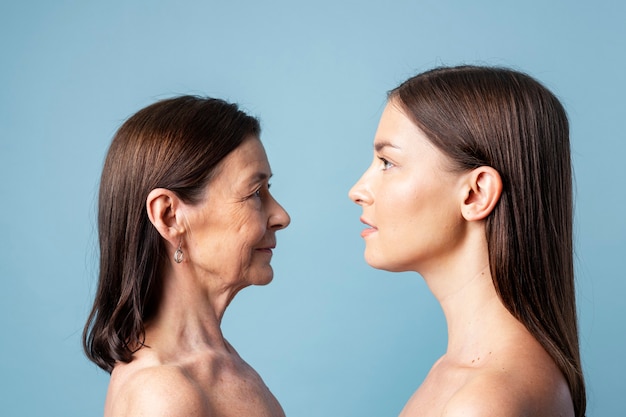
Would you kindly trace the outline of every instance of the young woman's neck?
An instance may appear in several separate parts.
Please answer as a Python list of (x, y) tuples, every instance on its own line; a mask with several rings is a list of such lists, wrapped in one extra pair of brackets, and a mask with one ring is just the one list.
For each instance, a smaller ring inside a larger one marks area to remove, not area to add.
[(457, 256), (445, 263), (444, 267), (429, 270), (428, 273), (422, 274), (430, 289), (438, 300), (446, 318), (448, 329), (448, 342), (447, 357), (464, 362), (489, 353), (489, 349), (495, 348), (499, 343), (505, 343), (509, 336), (508, 332), (515, 330), (521, 325), (505, 308), (496, 292), (492, 278), (486, 241), (470, 242), (465, 251), (461, 251)]

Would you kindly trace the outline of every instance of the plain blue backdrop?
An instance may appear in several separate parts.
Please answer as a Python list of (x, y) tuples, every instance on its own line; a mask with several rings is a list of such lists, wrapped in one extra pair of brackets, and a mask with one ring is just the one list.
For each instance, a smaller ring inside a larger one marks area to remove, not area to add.
[(561, 98), (571, 118), (576, 187), (576, 261), (582, 354), (588, 387), (588, 416), (625, 416), (626, 332), (626, 216), (625, 119), (626, 3), (619, 1), (526, 0), (316, 1), (2, 1), (0, 11), (0, 414), (4, 416), (101, 416), (108, 375), (84, 359), (79, 338), (94, 293), (97, 268), (95, 217), (97, 185), (104, 155), (114, 132), (127, 116), (158, 99), (182, 93), (205, 94), (235, 101), (262, 120), (264, 141), (274, 170), (273, 191), (292, 216), (292, 226), (280, 233), (274, 259), (275, 279), (269, 286), (249, 288), (240, 293), (226, 313), (223, 326), (226, 337), (261, 375), (290, 416), (395, 417), (446, 346), (445, 323), (440, 308), (418, 275), (381, 272), (369, 268), (363, 260), (358, 207), (349, 201), (346, 193), (370, 162), (373, 136), (387, 91), (409, 76), (436, 65), (470, 63), (504, 65), (523, 70), (540, 79)]

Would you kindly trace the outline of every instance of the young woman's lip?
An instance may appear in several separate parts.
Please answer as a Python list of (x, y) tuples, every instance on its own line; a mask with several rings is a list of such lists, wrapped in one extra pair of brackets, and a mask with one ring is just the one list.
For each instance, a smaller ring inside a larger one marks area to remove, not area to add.
[(368, 227), (376, 229), (376, 227), (374, 226), (365, 219), (362, 217), (361, 216), (360, 221), (367, 226), (370, 226)]
[(363, 218), (360, 218), (361, 222), (367, 226), (369, 226), (361, 231), (361, 236), (364, 238), (372, 234), (373, 233), (377, 232), (378, 229), (374, 226), (369, 223), (368, 221)]

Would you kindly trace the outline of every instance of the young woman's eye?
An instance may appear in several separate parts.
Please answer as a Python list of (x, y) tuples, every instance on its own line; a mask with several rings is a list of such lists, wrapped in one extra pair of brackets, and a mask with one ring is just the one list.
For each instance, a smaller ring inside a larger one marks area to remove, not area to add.
[(384, 158), (380, 157), (379, 158), (382, 163), (382, 170), (384, 171), (394, 166), (393, 163), (392, 163)]

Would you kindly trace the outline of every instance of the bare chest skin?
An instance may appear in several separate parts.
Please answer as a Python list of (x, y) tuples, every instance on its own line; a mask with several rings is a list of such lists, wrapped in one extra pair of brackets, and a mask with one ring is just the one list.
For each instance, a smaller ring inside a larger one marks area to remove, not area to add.
[[(171, 415), (167, 412), (158, 413), (162, 410), (174, 410), (173, 415), (185, 415), (191, 417), (285, 417), (284, 411), (256, 371), (255, 371), (233, 351), (231, 354), (209, 352), (193, 355), (177, 363), (158, 364), (152, 354), (145, 355), (129, 364), (117, 365), (112, 375), (105, 407), (105, 417), (113, 417), (133, 415), (161, 415)], [(139, 409), (144, 402), (149, 403), (147, 408)], [(150, 409), (153, 405), (157, 410)]]

